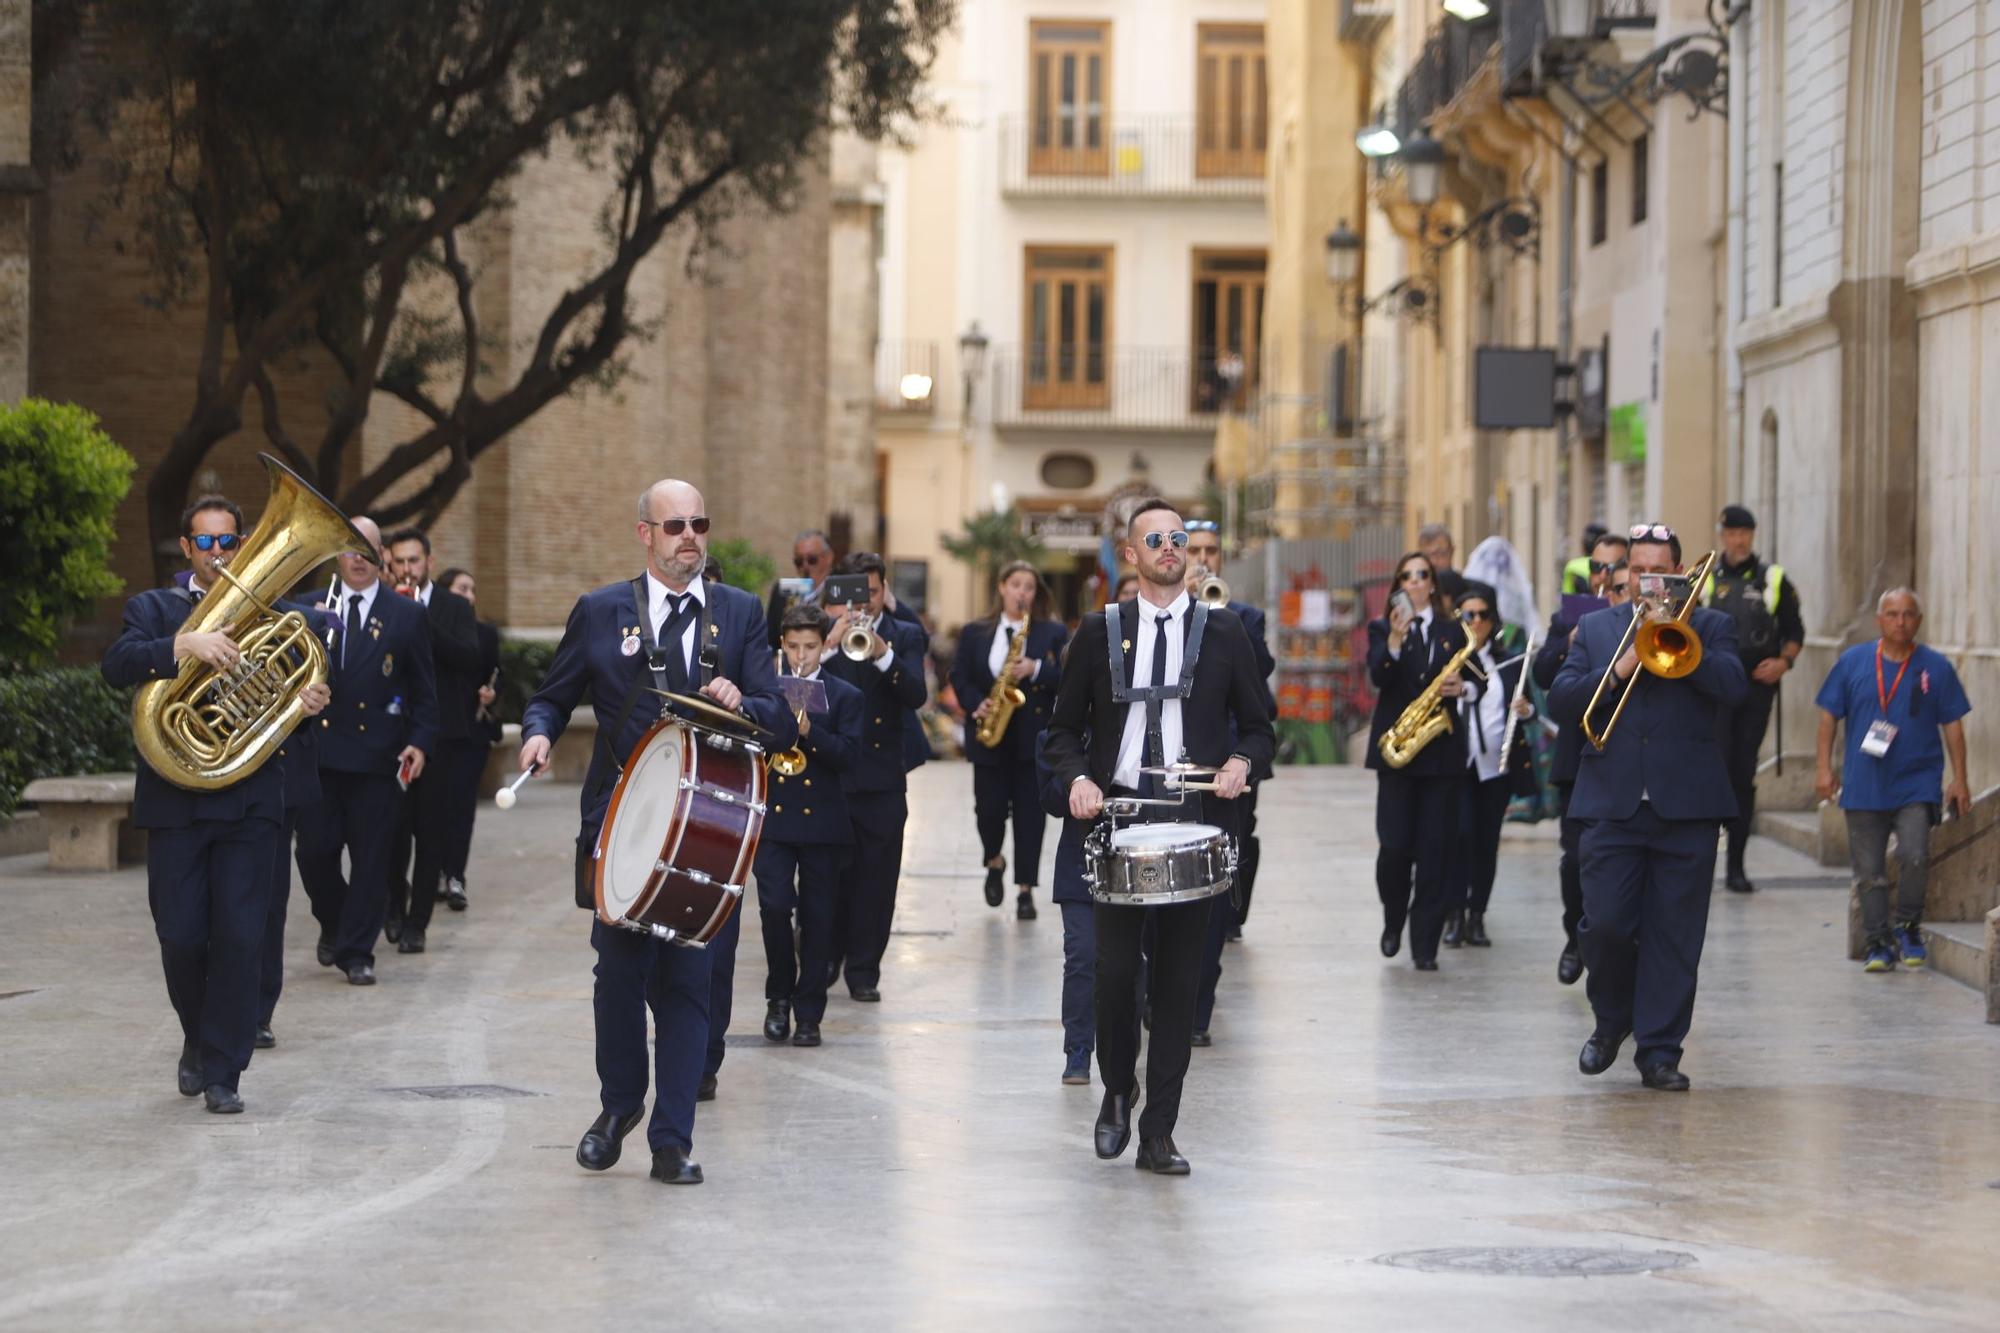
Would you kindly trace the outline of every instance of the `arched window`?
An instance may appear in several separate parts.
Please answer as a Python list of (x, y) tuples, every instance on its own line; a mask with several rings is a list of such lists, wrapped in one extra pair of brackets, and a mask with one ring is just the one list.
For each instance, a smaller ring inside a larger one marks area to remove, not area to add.
[(1044, 457), (1040, 466), (1040, 478), (1045, 485), (1054, 490), (1080, 490), (1090, 488), (1096, 481), (1096, 464), (1088, 455), (1065, 453), (1053, 453)]

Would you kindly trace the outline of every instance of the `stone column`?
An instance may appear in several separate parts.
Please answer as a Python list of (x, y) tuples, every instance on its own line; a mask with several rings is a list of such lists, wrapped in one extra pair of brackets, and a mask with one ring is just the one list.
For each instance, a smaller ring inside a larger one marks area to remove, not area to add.
[(30, 201), (39, 184), (31, 165), (30, 139), (32, 96), (32, 0), (0, 0), (0, 401), (13, 402), (25, 396), (29, 386), (30, 316)]

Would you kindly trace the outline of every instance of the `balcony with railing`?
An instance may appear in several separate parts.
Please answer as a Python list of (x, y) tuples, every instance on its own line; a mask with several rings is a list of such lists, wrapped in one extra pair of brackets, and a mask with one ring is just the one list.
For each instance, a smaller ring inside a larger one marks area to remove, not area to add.
[(1226, 405), (1241, 408), (1256, 377), (1254, 362), (1232, 352), (1189, 348), (1125, 347), (1050, 343), (994, 347), (990, 359), (993, 420), (1003, 431), (1036, 429), (1213, 433), (1217, 413)]
[(1261, 110), (1238, 120), (1173, 116), (1108, 117), (1095, 114), (1017, 115), (1000, 118), (1001, 186), (1004, 195), (1020, 198), (1164, 198), (1261, 200), (1265, 192), (1265, 124)]
[(939, 366), (939, 345), (933, 340), (885, 340), (878, 342), (875, 350), (874, 397), (877, 410), (884, 413), (929, 413), (936, 401)]
[(1557, 0), (1553, 7), (1545, 0), (1501, 0), (1499, 7), (1500, 75), (1503, 90), (1512, 97), (1532, 93), (1545, 72), (1560, 77), (1563, 69), (1585, 49), (1628, 33), (1647, 34), (1657, 25), (1659, 0)]

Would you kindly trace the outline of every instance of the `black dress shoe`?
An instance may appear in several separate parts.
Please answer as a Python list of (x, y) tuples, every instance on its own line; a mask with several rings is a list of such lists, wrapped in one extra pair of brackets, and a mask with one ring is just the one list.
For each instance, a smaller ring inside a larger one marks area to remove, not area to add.
[(1243, 937), (1241, 925), (1229, 925), (1225, 933), (1225, 943), (1240, 943)]
[(601, 1113), (592, 1123), (580, 1140), (576, 1152), (576, 1160), (585, 1170), (600, 1171), (608, 1169), (620, 1159), (622, 1140), (644, 1119), (643, 1107), (619, 1118), (607, 1112)]
[(1749, 894), (1755, 891), (1755, 884), (1742, 871), (1736, 871), (1728, 874), (1725, 881), (1726, 887), (1731, 892), (1743, 894)]
[(201, 1095), (204, 1088), (198, 1048), (195, 1043), (184, 1043), (177, 1069), (177, 1087), (180, 1095), (190, 1098)]
[(698, 1085), (696, 1100), (700, 1102), (712, 1101), (716, 1099), (718, 1086), (717, 1075), (704, 1073)]
[(790, 1013), (788, 1004), (781, 1000), (769, 1000), (767, 1004), (767, 1013), (762, 1030), (766, 1040), (775, 1043), (781, 1043), (790, 1035)]
[(1595, 1076), (1608, 1070), (1616, 1061), (1622, 1042), (1629, 1033), (1628, 1029), (1610, 1034), (1594, 1032), (1582, 1047), (1578, 1062), (1580, 1071), (1586, 1075)]
[(347, 966), (345, 970), (350, 986), (371, 986), (377, 983), (371, 964), (359, 962)]
[(383, 930), (383, 936), (389, 943), (399, 943), (403, 936), (403, 919), (399, 916), (392, 916), (385, 919)]
[(1391, 930), (1385, 929), (1380, 940), (1380, 947), (1382, 955), (1386, 958), (1393, 958), (1399, 953), (1401, 942), (1401, 927)]
[(1107, 1160), (1115, 1159), (1126, 1149), (1131, 1135), (1132, 1094), (1106, 1091), (1095, 1126), (1095, 1149), (1097, 1157)]
[(1038, 913), (1031, 892), (1023, 891), (1017, 895), (1017, 907), (1016, 914), (1018, 920), (1029, 921), (1037, 919)]
[(244, 1111), (244, 1104), (237, 1091), (220, 1084), (211, 1084), (204, 1091), (205, 1107), (208, 1112), (218, 1114), (236, 1114)]
[(398, 945), (398, 952), (404, 954), (420, 954), (426, 952), (426, 941), (424, 929), (412, 927), (406, 930)]
[(800, 1021), (791, 1043), (796, 1047), (817, 1047), (821, 1045), (820, 1027), (818, 1023)]
[(1190, 1033), (1190, 1047), (1207, 1048), (1212, 1046), (1212, 1036), (1207, 1030)]
[(1160, 1138), (1142, 1138), (1135, 1160), (1135, 1168), (1163, 1175), (1182, 1176), (1190, 1174), (1190, 1165), (1178, 1152), (1172, 1140), (1169, 1136)]
[(455, 912), (462, 912), (467, 909), (468, 903), (464, 881), (456, 878), (446, 878), (444, 887), (446, 903), (449, 909)]
[(697, 1185), (703, 1182), (702, 1168), (689, 1160), (686, 1150), (675, 1147), (654, 1150), (651, 1178), (664, 1183), (680, 1185)]
[(1448, 916), (1442, 932), (1441, 943), (1446, 948), (1459, 948), (1463, 942), (1464, 918), (1462, 913), (1454, 912)]
[(317, 963), (323, 967), (332, 967), (335, 962), (335, 954), (332, 934), (323, 928), (318, 937), (316, 952)]
[(1467, 916), (1464, 929), (1464, 944), (1470, 947), (1490, 947), (1491, 941), (1484, 928), (1482, 912), (1470, 912)]
[(258, 1024), (253, 1041), (254, 1049), (270, 1049), (276, 1046), (275, 1037), (271, 1027), (268, 1023)]
[(1584, 969), (1579, 950), (1575, 944), (1571, 943), (1565, 947), (1559, 958), (1557, 974), (1559, 982), (1564, 985), (1571, 985), (1580, 979)]
[(996, 908), (1000, 906), (1004, 897), (1004, 873), (1005, 867), (1004, 859), (1000, 865), (989, 865), (986, 870), (984, 893), (985, 900), (988, 906)]
[(879, 1003), (881, 999), (880, 991), (875, 987), (867, 985), (850, 985), (849, 995), (852, 1000), (863, 1003)]
[(1414, 959), (1413, 964), (1415, 970), (1423, 972), (1435, 972), (1439, 970), (1437, 960), (1433, 959)]
[(1641, 1070), (1642, 1083), (1646, 1087), (1654, 1090), (1684, 1092), (1690, 1089), (1691, 1083), (1688, 1077), (1680, 1072), (1677, 1065), (1663, 1063), (1644, 1066)]

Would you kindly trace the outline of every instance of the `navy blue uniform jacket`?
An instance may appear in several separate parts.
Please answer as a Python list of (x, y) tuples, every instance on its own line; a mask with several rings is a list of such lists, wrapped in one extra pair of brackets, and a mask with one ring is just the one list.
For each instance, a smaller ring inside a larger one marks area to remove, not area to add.
[[(522, 737), (546, 736), (553, 744), (563, 733), (575, 708), (588, 698), (597, 715), (599, 736), (580, 796), (584, 841), (595, 839), (623, 762), (660, 716), (660, 698), (642, 692), (653, 684), (643, 651), (626, 657), (620, 646), (637, 621), (632, 585), (626, 580), (585, 593), (574, 606), (551, 666), (523, 714)], [(700, 681), (699, 651), (712, 646), (721, 655), (717, 673), (737, 685), (743, 695), (742, 712), (772, 734), (762, 742), (770, 753), (790, 747), (796, 737), (795, 720), (780, 689), (758, 599), (738, 589), (711, 582), (705, 586), (708, 633), (688, 671), (691, 685)], [(619, 715), (629, 694), (640, 692), (620, 723)], [(606, 734), (616, 723), (617, 735)]]
[[(1604, 752), (1583, 745), (1569, 810), (1570, 817), (1587, 820), (1624, 819), (1636, 814), (1643, 793), (1662, 819), (1726, 821), (1737, 809), (1717, 731), (1723, 714), (1747, 696), (1747, 677), (1738, 656), (1734, 622), (1721, 612), (1697, 608), (1690, 624), (1704, 646), (1701, 665), (1687, 677), (1673, 682), (1639, 670), (1625, 688), (1634, 692)], [(1634, 610), (1620, 606), (1587, 614), (1549, 695), (1550, 713), (1564, 726), (1579, 727), (1586, 705), (1609, 664)], [(1600, 727), (1608, 723), (1618, 692), (1608, 688), (1593, 722)]]
[[(328, 654), (331, 671), (332, 701), (317, 719), (319, 760), (322, 770), (393, 776), (401, 750), (408, 744), (424, 752), (427, 762), (436, 760), (439, 737), (439, 716), (428, 613), (422, 604), (397, 594), (387, 583), (380, 583), (360, 633), (343, 658), (344, 627), (334, 635)], [(351, 591), (343, 583), (335, 615), (344, 622), (345, 599)]]
[(823, 664), (822, 676), (831, 676), (854, 687), (862, 704), (855, 762), (844, 772), (844, 790), (857, 793), (905, 792), (910, 753), (906, 743), (908, 729), (922, 727), (913, 711), (924, 704), (927, 692), (923, 668), (923, 631), (898, 620), (884, 619), (877, 630), (891, 642), (892, 658), (888, 671), (881, 670), (872, 662), (854, 662), (837, 652)]
[(1056, 621), (1029, 621), (1023, 660), (1041, 662), (1036, 678), (1019, 683), (1026, 700), (1015, 712), (997, 748), (979, 744), (972, 714), (990, 693), (995, 680), (988, 661), (999, 622), (995, 617), (968, 623), (961, 629), (950, 678), (959, 705), (966, 715), (964, 743), (966, 758), (974, 764), (996, 764), (1003, 750), (1026, 764), (1035, 763), (1037, 738), (1051, 716), (1060, 685), (1061, 662), (1068, 639), (1067, 627)]
[(761, 832), (763, 841), (793, 844), (850, 844), (853, 840), (852, 828), (842, 787), (859, 753), (864, 703), (859, 690), (821, 669), (820, 678), (826, 686), (828, 705), (826, 713), (809, 712), (810, 730), (796, 742), (808, 761), (804, 772), (790, 778), (773, 770), (769, 775), (766, 818)]
[[(1532, 679), (1546, 694), (1551, 688), (1567, 656), (1569, 635), (1574, 627), (1558, 610), (1552, 617), (1544, 640), (1538, 649), (1532, 665)], [(1579, 727), (1563, 726), (1558, 729), (1549, 777), (1553, 783), (1567, 785), (1574, 783), (1583, 742)]]
[[(132, 820), (136, 828), (178, 828), (200, 821), (239, 821), (249, 817), (282, 821), (284, 797), (283, 764), (269, 761), (249, 776), (220, 790), (200, 792), (179, 788), (156, 773), (141, 759), (138, 764)], [(108, 647), (100, 669), (107, 682), (118, 688), (176, 678), (180, 668), (173, 656), (173, 640), (193, 608), (186, 592), (176, 588), (143, 590), (125, 603), (121, 635)], [(204, 669), (197, 663), (190, 670)]]

